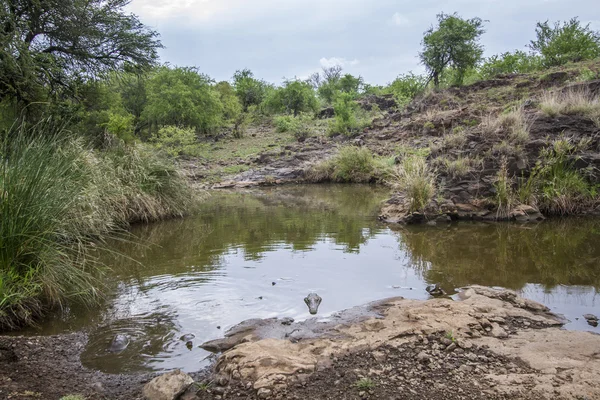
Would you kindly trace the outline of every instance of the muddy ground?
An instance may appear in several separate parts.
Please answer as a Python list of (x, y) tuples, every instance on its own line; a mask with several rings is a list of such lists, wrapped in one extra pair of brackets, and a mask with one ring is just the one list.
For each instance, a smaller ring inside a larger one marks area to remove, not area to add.
[[(340, 312), (325, 320), (313, 319), (296, 323), (286, 319), (250, 320), (227, 332), (224, 338), (204, 344), (223, 353), (212, 367), (191, 375), (196, 382), (182, 398), (187, 399), (380, 399), (600, 399), (600, 334), (562, 330), (562, 318), (552, 314), (542, 305), (519, 297), (513, 292), (482, 287), (473, 287), (464, 291), (454, 300), (445, 298), (422, 301), (398, 298), (388, 299)], [(35, 338), (12, 336), (0, 336), (0, 399), (57, 399), (68, 394), (82, 394), (88, 399), (141, 399), (142, 387), (157, 374), (110, 375), (83, 368), (79, 358), (87, 339), (83, 333)]]

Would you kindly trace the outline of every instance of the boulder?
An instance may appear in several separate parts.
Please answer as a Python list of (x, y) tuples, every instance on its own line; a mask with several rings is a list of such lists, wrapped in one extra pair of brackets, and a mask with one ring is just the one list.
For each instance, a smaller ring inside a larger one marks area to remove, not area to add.
[(145, 385), (142, 392), (145, 399), (148, 400), (176, 400), (183, 394), (194, 381), (190, 376), (180, 370), (176, 370), (157, 377), (153, 379)]

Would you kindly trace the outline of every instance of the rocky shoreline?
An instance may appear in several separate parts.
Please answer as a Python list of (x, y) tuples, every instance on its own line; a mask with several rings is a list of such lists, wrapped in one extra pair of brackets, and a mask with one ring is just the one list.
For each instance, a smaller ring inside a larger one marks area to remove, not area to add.
[(68, 393), (80, 393), (88, 399), (263, 399), (339, 399), (393, 398), (422, 399), (600, 399), (600, 336), (589, 332), (569, 331), (560, 328), (565, 321), (541, 304), (522, 298), (512, 291), (475, 286), (462, 290), (455, 299), (441, 298), (423, 301), (392, 298), (343, 311), (323, 320), (314, 318), (298, 323), (285, 319), (249, 320), (231, 329), (224, 338), (204, 344), (205, 348), (222, 352), (213, 367), (192, 375), (176, 372), (160, 376), (155, 374), (109, 375), (85, 369), (78, 360), (86, 339), (82, 333), (36, 338), (0, 336), (0, 398), (34, 398), (57, 399)]

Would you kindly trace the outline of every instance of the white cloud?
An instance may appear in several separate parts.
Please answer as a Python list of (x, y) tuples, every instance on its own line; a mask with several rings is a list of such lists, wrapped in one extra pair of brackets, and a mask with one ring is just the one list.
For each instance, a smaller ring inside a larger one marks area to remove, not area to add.
[(332, 67), (338, 65), (342, 67), (353, 66), (359, 64), (359, 60), (356, 59), (352, 60), (348, 60), (344, 58), (340, 58), (336, 57), (326, 58), (324, 57), (320, 59), (320, 64), (323, 68), (327, 68)]
[(401, 14), (397, 12), (392, 16), (392, 23), (398, 26), (406, 26), (410, 25), (410, 21), (408, 18)]

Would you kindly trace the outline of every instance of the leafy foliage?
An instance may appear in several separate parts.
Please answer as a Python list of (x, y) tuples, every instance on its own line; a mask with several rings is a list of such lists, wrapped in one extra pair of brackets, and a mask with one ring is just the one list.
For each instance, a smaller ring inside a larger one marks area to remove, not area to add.
[(157, 58), (157, 49), (161, 47), (157, 33), (145, 27), (135, 15), (126, 13), (124, 9), (129, 0), (96, 0), (82, 1), (45, 0), (41, 1), (19, 0), (0, 7), (0, 18), (3, 26), (0, 37), (0, 100), (8, 95), (26, 104), (41, 99), (46, 91), (57, 92), (66, 88), (70, 90), (77, 80), (96, 76), (116, 69), (134, 66), (143, 69), (152, 66)]
[(223, 106), (219, 98), (219, 94), (212, 88), (210, 78), (197, 72), (196, 68), (178, 68), (161, 67), (151, 76), (147, 83), (147, 104), (142, 114), (142, 118), (149, 124), (155, 127), (170, 125), (185, 127), (192, 127), (205, 134), (212, 133), (220, 125), (223, 111)]
[(528, 54), (522, 51), (518, 50), (514, 52), (506, 52), (499, 55), (495, 55), (485, 60), (480, 69), (481, 76), (485, 79), (489, 79), (501, 74), (524, 73), (529, 73), (541, 69), (542, 65), (541, 59), (539, 56)]
[(308, 82), (297, 80), (289, 80), (284, 82), (283, 86), (275, 90), (267, 100), (268, 106), (272, 111), (279, 112), (290, 113), (296, 116), (302, 112), (316, 111), (318, 104), (313, 88)]
[(548, 67), (564, 65), (568, 62), (574, 62), (592, 59), (600, 56), (600, 32), (594, 31), (590, 28), (589, 24), (582, 26), (578, 18), (573, 18), (561, 24), (556, 21), (552, 27), (548, 21), (542, 22), (538, 22), (536, 28), (536, 40), (531, 41), (529, 46), (533, 51), (542, 56), (544, 65)]
[(243, 110), (246, 112), (251, 105), (258, 106), (265, 99), (269, 85), (264, 82), (264, 81), (254, 78), (254, 74), (248, 69), (243, 69), (235, 72), (233, 76), (233, 87), (242, 104)]
[(393, 93), (400, 105), (405, 105), (411, 101), (419, 94), (423, 92), (427, 84), (427, 78), (421, 75), (417, 75), (411, 72), (399, 75), (386, 89), (386, 92)]
[(483, 47), (479, 42), (479, 37), (484, 33), (483, 22), (480, 18), (463, 19), (456, 14), (450, 15), (442, 13), (437, 16), (438, 24), (437, 28), (432, 27), (426, 31), (422, 42), (423, 50), (420, 54), (421, 61), (425, 66), (435, 86), (439, 86), (441, 76), (448, 67), (454, 68), (457, 72), (454, 84), (461, 85), (465, 72), (470, 68), (475, 67), (480, 60), (483, 53)]

